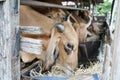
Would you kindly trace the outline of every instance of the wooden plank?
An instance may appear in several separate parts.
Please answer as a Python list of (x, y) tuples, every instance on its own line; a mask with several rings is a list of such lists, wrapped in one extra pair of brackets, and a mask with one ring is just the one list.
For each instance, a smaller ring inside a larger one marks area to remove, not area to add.
[(35, 1), (29, 0), (31, 1), (21, 0), (21, 2), (19, 2), (23, 5), (35, 6), (42, 7), (56, 8), (66, 9), (71, 10), (88, 10), (86, 9), (81, 8), (69, 7), (60, 5), (49, 3), (39, 1)]
[(115, 29), (116, 16), (117, 8), (118, 7), (117, 4), (117, 0), (112, 1), (114, 2), (114, 3), (111, 16), (109, 29), (110, 31), (110, 37), (113, 41), (114, 39), (114, 33), (113, 33)]
[(42, 40), (33, 39), (33, 38), (21, 37), (21, 41), (20, 39), (21, 42), (26, 42), (36, 44), (41, 45), (42, 44)]
[(110, 76), (111, 62), (111, 56), (112, 58), (111, 53), (111, 48), (109, 44), (105, 44), (104, 49), (104, 59), (103, 70), (102, 74), (103, 72), (101, 79), (102, 80), (110, 80)]
[(21, 33), (34, 34), (44, 34), (45, 33), (43, 29), (43, 28), (36, 26), (21, 26), (20, 29)]
[[(19, 43), (17, 42), (20, 42), (16, 39), (19, 39), (18, 28), (19, 30), (19, 13), (15, 13), (17, 9), (15, 11), (15, 6), (19, 7), (18, 6), (18, 5), (15, 4), (15, 1), (18, 1), (17, 3), (20, 1), (18, 0), (6, 0), (5, 2), (1, 3), (0, 4), (0, 80), (20, 80), (20, 63), (19, 59), (20, 61), (18, 54), (18, 50), (19, 48), (17, 47)], [(17, 35), (18, 33), (18, 37)]]
[(120, 12), (120, 7), (119, 9), (120, 5), (120, 1), (116, 0), (117, 2), (117, 16), (115, 28), (115, 32), (114, 36), (115, 34), (114, 39), (113, 52), (112, 60), (112, 64), (111, 75), (111, 79), (109, 80), (120, 80), (120, 14), (119, 16)]
[(31, 38), (21, 37), (20, 44), (20, 49), (25, 52), (30, 53), (37, 54), (41, 54), (42, 52), (42, 40), (33, 39)]

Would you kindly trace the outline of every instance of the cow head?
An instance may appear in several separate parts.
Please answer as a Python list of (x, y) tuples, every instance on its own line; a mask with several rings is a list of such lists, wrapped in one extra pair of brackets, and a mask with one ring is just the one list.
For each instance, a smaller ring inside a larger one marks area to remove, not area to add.
[[(78, 35), (79, 41), (80, 43), (85, 41), (86, 38), (89, 32), (87, 29), (91, 24), (92, 23), (92, 19), (91, 16), (88, 16), (89, 20), (87, 24), (83, 22), (80, 22), (79, 18), (77, 21), (79, 21), (73, 24), (73, 25)], [(78, 17), (79, 17), (79, 16), (78, 15)]]
[(51, 36), (48, 46), (46, 54), (46, 57), (45, 62), (43, 66), (43, 71), (48, 70), (49, 70), (51, 66), (55, 64), (56, 65), (58, 66), (59, 64), (59, 68), (61, 68), (65, 73), (69, 74), (73, 69), (77, 67), (78, 61), (78, 56), (77, 58), (78, 52), (78, 39), (77, 34), (74, 29), (72, 25), (69, 22), (65, 21), (64, 22), (55, 24), (56, 25), (52, 28), (51, 32)]

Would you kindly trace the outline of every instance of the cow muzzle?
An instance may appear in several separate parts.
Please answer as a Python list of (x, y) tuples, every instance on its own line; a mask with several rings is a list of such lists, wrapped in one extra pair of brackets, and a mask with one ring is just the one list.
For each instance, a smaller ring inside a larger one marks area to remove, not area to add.
[(51, 69), (52, 66), (54, 65), (57, 58), (58, 57), (59, 49), (60, 48), (56, 47), (53, 53), (54, 54), (49, 57), (51, 58), (46, 59), (44, 63), (43, 61), (42, 73), (43, 73)]

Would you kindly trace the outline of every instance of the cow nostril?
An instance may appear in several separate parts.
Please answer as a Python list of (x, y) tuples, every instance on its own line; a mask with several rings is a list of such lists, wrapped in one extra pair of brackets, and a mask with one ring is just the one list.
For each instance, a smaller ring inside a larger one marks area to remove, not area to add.
[(70, 48), (72, 51), (73, 49), (73, 45), (69, 43), (68, 42), (67, 47)]
[(72, 51), (74, 47), (74, 45), (70, 43), (69, 42), (66, 46), (65, 44), (65, 50), (69, 56), (70, 53), (71, 54)]

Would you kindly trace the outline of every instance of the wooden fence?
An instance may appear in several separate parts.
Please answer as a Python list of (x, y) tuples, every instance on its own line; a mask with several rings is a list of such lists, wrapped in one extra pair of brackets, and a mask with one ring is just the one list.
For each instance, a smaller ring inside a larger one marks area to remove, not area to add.
[(19, 43), (19, 10), (18, 12), (19, 4), (18, 6), (19, 0), (2, 0), (2, 1), (0, 0), (0, 80), (20, 80), (20, 61), (18, 52), (19, 50), (18, 51)]

